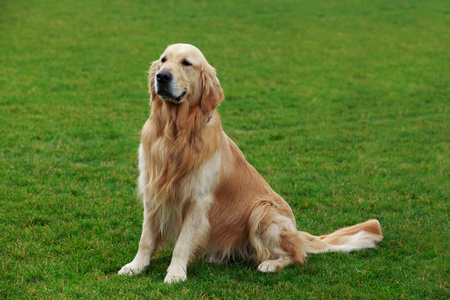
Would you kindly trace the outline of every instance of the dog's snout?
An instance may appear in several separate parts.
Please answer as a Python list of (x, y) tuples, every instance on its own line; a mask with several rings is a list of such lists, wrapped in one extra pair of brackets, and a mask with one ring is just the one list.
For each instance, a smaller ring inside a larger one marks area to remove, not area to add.
[(172, 79), (172, 74), (168, 71), (161, 71), (156, 74), (156, 78), (159, 83), (167, 83), (171, 81)]

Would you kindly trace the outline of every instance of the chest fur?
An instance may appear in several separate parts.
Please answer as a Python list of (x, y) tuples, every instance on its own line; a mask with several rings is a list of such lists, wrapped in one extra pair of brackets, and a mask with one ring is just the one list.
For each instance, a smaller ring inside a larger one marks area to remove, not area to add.
[(218, 181), (221, 167), (221, 158), (219, 152), (216, 153), (197, 168), (192, 169), (181, 177), (178, 181), (174, 182), (171, 188), (165, 191), (158, 193), (157, 181), (155, 181), (160, 171), (157, 166), (150, 164), (141, 144), (139, 152), (139, 163), (140, 169), (139, 186), (139, 190), (151, 211), (152, 219), (161, 235), (164, 240), (170, 239), (176, 237), (179, 233), (182, 224), (186, 214), (190, 213), (190, 209), (193, 203), (203, 206), (206, 211), (208, 211), (213, 201), (213, 191)]

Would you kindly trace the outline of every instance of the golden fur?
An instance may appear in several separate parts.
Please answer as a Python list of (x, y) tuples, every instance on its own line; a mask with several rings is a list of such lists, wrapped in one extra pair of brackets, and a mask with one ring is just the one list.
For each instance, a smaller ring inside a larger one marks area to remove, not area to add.
[[(185, 280), (188, 262), (200, 256), (204, 256), (211, 261), (218, 263), (237, 260), (249, 260), (259, 264), (258, 269), (263, 272), (272, 272), (292, 263), (303, 264), (306, 254), (330, 251), (349, 251), (367, 248), (373, 248), (382, 238), (379, 222), (374, 220), (341, 229), (331, 234), (317, 237), (305, 232), (297, 231), (294, 216), (289, 206), (247, 161), (235, 143), (223, 132), (216, 108), (223, 99), (223, 93), (215, 72), (198, 49), (191, 45), (177, 44), (168, 47), (159, 60), (153, 62), (149, 74), (149, 91), (151, 95), (151, 115), (143, 127), (139, 155), (139, 189), (144, 205), (144, 218), (142, 234), (138, 252), (134, 260), (122, 268), (118, 273), (127, 275), (138, 274), (148, 266), (153, 255), (162, 242), (171, 239), (176, 241), (172, 259), (165, 279), (168, 283)], [(170, 85), (164, 86), (160, 77), (167, 73), (171, 75)]]

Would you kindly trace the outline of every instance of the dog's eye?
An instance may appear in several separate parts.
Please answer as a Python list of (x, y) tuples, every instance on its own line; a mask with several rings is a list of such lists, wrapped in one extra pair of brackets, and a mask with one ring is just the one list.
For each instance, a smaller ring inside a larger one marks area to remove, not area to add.
[(166, 60), (166, 57), (163, 57), (161, 60), (162, 63), (166, 62), (167, 58)]
[(182, 63), (184, 66), (191, 66), (192, 64), (188, 61), (187, 60), (183, 60)]

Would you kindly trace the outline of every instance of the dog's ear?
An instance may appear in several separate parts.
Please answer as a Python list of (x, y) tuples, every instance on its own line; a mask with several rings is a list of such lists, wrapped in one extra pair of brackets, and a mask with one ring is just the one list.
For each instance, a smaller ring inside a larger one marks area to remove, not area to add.
[(218, 79), (216, 75), (215, 69), (208, 64), (202, 73), (203, 91), (200, 106), (203, 113), (210, 113), (220, 104), (224, 97), (223, 92)]
[(158, 73), (159, 65), (159, 60), (157, 60), (153, 62), (149, 70), (148, 75), (148, 87), (150, 95), (150, 104), (152, 104), (152, 102), (157, 96), (155, 86), (155, 78), (157, 71)]

